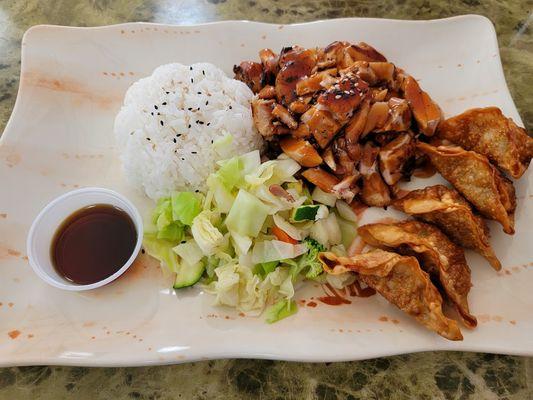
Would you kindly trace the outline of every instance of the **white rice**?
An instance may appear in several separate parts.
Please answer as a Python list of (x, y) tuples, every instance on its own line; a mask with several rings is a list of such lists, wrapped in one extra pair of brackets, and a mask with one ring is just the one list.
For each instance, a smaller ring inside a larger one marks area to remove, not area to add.
[[(135, 186), (143, 190), (152, 199), (167, 196), (174, 190), (205, 190), (206, 177), (215, 170), (216, 161), (237, 154), (241, 154), (261, 147), (262, 139), (253, 126), (250, 104), (254, 94), (244, 83), (227, 77), (222, 70), (209, 63), (199, 63), (188, 66), (176, 63), (159, 66), (151, 76), (137, 81), (127, 91), (123, 106), (115, 120), (114, 130), (124, 169), (128, 180)], [(232, 135), (232, 146), (224, 152), (216, 151), (212, 144), (227, 135)]]

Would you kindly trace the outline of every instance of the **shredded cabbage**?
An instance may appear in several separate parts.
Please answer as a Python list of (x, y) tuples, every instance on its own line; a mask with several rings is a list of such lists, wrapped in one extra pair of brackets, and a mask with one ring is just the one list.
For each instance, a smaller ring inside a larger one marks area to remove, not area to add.
[(230, 232), (235, 232), (240, 235), (247, 236), (256, 237), (259, 233), (266, 218), (269, 213), (269, 208), (257, 198), (241, 188), (238, 193), (236, 198), (229, 212), (225, 222)]
[(201, 261), (204, 256), (203, 252), (198, 245), (195, 240), (189, 240), (174, 247), (173, 250), (178, 256), (182, 258), (185, 263), (189, 265), (194, 265)]
[(293, 225), (288, 222), (282, 217), (281, 216), (276, 214), (273, 217), (274, 224), (281, 229), (286, 233), (292, 238), (296, 240), (301, 240), (302, 238), (302, 231)]
[(222, 158), (226, 158), (230, 157), (233, 150), (234, 150), (232, 145), (233, 141), (233, 136), (230, 134), (225, 134), (222, 138), (218, 139), (213, 142), (212, 147), (215, 152), (218, 156)]
[[(145, 233), (144, 243), (145, 249), (171, 271), (178, 273), (181, 266), (201, 264), (206, 267), (201, 281), (207, 293), (215, 295), (215, 304), (233, 307), (241, 311), (258, 315), (264, 311), (267, 323), (276, 322), (297, 312), (294, 285), (305, 279), (311, 279), (320, 283), (330, 283), (337, 289), (353, 282), (354, 274), (326, 275), (318, 258), (320, 252), (327, 250), (343, 255), (356, 234), (356, 228), (353, 211), (346, 203), (339, 201), (332, 195), (315, 188), (312, 196), (305, 185), (293, 175), (302, 168), (297, 162), (283, 155), (274, 160), (261, 163), (259, 151), (254, 151), (218, 162), (218, 169), (207, 178), (207, 193), (177, 192), (158, 201), (151, 218), (153, 232)], [(301, 205), (320, 205), (315, 220), (300, 222), (289, 222), (290, 217)], [(212, 144), (213, 150), (219, 154), (231, 151), (233, 139), (230, 134)], [(275, 237), (272, 231), (274, 225), (278, 228)], [(285, 196), (284, 190), (291, 196)]]
[(235, 263), (229, 263), (214, 270), (218, 280), (212, 282), (206, 287), (206, 291), (216, 295), (215, 304), (231, 306), (245, 312), (254, 312), (258, 313), (262, 312), (266, 304), (270, 301), (276, 301), (281, 297), (287, 299), (291, 299), (294, 295), (294, 290), (287, 267), (280, 267), (271, 272), (262, 280), (258, 275), (253, 273), (251, 268)]
[(306, 252), (307, 248), (305, 244), (292, 244), (276, 240), (266, 240), (262, 241), (258, 241), (254, 246), (252, 252), (252, 263), (257, 264), (295, 258)]
[(194, 218), (191, 228), (191, 232), (194, 239), (205, 256), (213, 255), (217, 250), (220, 247), (224, 244), (224, 237), (220, 231), (215, 227), (211, 221), (212, 212), (205, 210)]
[(201, 211), (201, 206), (199, 198), (195, 194), (191, 192), (173, 192), (171, 198), (172, 211), (172, 215), (173, 221), (178, 221), (185, 225), (191, 226), (193, 220)]
[(146, 233), (144, 236), (143, 245), (146, 252), (153, 257), (160, 261), (160, 263), (170, 271), (173, 272), (178, 272), (179, 268), (178, 258), (173, 249), (173, 243), (168, 241), (159, 239), (154, 235)]

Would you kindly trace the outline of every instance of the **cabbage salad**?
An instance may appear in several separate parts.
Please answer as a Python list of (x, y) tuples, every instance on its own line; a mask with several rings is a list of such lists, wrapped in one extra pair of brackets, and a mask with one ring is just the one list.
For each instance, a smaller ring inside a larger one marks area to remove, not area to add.
[(329, 250), (343, 256), (356, 235), (356, 215), (348, 204), (317, 188), (311, 193), (295, 175), (301, 168), (297, 162), (283, 155), (276, 159), (261, 163), (259, 151), (253, 151), (246, 154), (218, 162), (218, 168), (207, 180), (208, 189), (205, 193), (185, 192), (173, 192), (171, 196), (159, 199), (152, 215), (152, 225), (144, 235), (144, 249), (165, 267), (176, 274), (174, 289), (180, 289), (200, 284), (206, 292), (215, 295), (215, 304), (233, 307), (248, 314), (259, 315), (266, 309), (266, 322), (271, 323), (296, 313), (297, 308), (294, 298), (296, 288), (306, 279), (323, 283), (327, 281), (339, 289), (353, 282), (352, 274), (336, 276), (325, 274), (318, 258), (318, 252)]

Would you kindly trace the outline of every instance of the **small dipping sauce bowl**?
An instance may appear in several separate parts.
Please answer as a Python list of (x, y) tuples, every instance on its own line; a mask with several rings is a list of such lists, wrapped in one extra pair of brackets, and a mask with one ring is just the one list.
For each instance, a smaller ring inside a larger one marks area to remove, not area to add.
[[(134, 205), (126, 198), (120, 194), (109, 189), (90, 187), (68, 192), (51, 201), (47, 206), (43, 208), (34, 221), (30, 229), (27, 239), (27, 253), (30, 265), (36, 274), (47, 283), (57, 288), (72, 291), (81, 291), (93, 289), (103, 286), (115, 280), (131, 266), (141, 249), (143, 236), (143, 223), (140, 214)], [(135, 227), (136, 233), (136, 241), (130, 256), (127, 260), (117, 271), (101, 280), (88, 284), (78, 284), (67, 279), (58, 272), (54, 264), (52, 247), (54, 244), (56, 233), (67, 219), (80, 210), (89, 206), (105, 205), (115, 207), (127, 214)]]

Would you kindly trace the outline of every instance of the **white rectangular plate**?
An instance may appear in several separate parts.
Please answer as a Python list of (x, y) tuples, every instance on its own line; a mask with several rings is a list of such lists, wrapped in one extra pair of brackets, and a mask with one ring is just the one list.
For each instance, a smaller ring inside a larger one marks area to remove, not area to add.
[[(265, 325), (262, 318), (242, 317), (231, 310), (211, 307), (212, 298), (196, 289), (174, 292), (158, 267), (144, 255), (127, 274), (109, 286), (86, 293), (67, 293), (48, 286), (32, 273), (25, 256), (25, 239), (31, 222), (41, 208), (58, 195), (79, 186), (104, 186), (125, 194), (144, 211), (152, 205), (124, 182), (114, 145), (112, 131), (113, 120), (128, 86), (161, 64), (172, 62), (190, 63), (204, 61), (215, 63), (231, 75), (232, 66), (242, 60), (257, 59), (258, 49), (268, 47), (278, 51), (286, 45), (323, 46), (335, 40), (364, 41), (378, 48), (387, 58), (416, 77), (449, 116), (471, 107), (495, 105), (521, 125), (503, 76), (494, 29), (490, 21), (477, 15), (432, 21), (405, 21), (370, 19), (342, 19), (295, 25), (276, 25), (248, 22), (224, 22), (192, 26), (170, 26), (137, 23), (97, 28), (35, 26), (25, 34), (22, 45), (22, 67), (20, 87), (16, 105), (0, 146), (0, 365), (61, 364), (102, 366), (165, 364), (210, 358), (247, 357), (310, 361), (352, 360), (427, 350), (461, 350), (533, 355), (533, 269), (531, 172), (517, 183), (518, 206), (515, 236), (504, 235), (499, 226), (491, 223), (492, 243), (505, 268), (497, 274), (479, 256), (467, 253), (474, 284), (470, 297), (471, 309), (480, 322), (474, 331), (464, 331), (464, 342), (450, 342), (425, 329), (378, 296), (365, 299), (353, 298), (350, 305), (334, 307), (319, 303), (317, 307), (302, 307), (295, 316), (273, 325)], [(311, 284), (298, 293), (298, 299), (308, 299), (322, 292)], [(371, 219), (380, 213), (369, 212), (364, 219)]]

